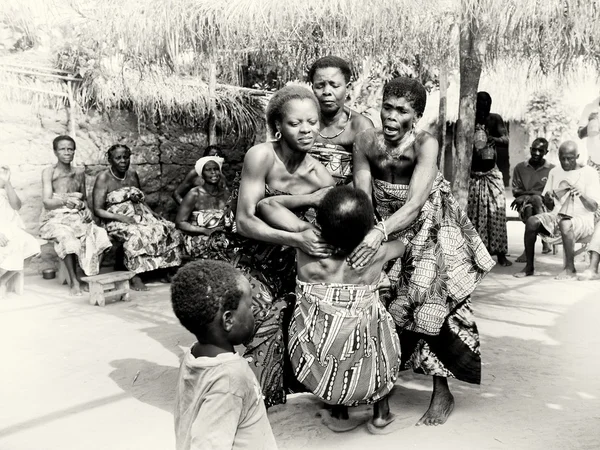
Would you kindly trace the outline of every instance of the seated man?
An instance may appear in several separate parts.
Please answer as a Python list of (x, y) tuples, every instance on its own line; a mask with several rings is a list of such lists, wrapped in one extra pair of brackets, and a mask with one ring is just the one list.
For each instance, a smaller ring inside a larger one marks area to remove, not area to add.
[[(544, 158), (548, 151), (548, 141), (544, 138), (536, 138), (533, 142), (530, 148), (530, 160), (518, 163), (513, 172), (512, 188), (514, 200), (510, 207), (519, 213), (519, 216), (524, 224), (531, 216), (546, 212), (541, 194), (547, 181), (550, 170), (555, 167)], [(547, 242), (543, 241), (543, 249), (542, 253), (550, 253), (550, 247)], [(516, 259), (516, 262), (525, 262), (525, 251), (524, 253)]]
[[(183, 201), (183, 199), (188, 192), (194, 187), (203, 185), (204, 181), (202, 173), (202, 166), (198, 165), (207, 157), (219, 157), (223, 163), (223, 153), (219, 147), (210, 145), (206, 148), (203, 154), (203, 157), (196, 162), (194, 169), (191, 169), (173, 193), (173, 197), (179, 206)], [(219, 185), (222, 190), (227, 188), (224, 176), (221, 174)]]
[(593, 234), (594, 228), (594, 213), (598, 207), (600, 199), (600, 181), (595, 170), (588, 166), (579, 167), (577, 163), (578, 151), (576, 143), (572, 141), (566, 141), (559, 147), (559, 158), (561, 167), (556, 167), (551, 170), (543, 193), (545, 205), (553, 212), (542, 213), (531, 217), (526, 222), (525, 239), (526, 265), (523, 271), (516, 273), (514, 277), (534, 276), (534, 248), (537, 235), (548, 238), (561, 237), (565, 255), (565, 266), (563, 271), (555, 278), (560, 279), (576, 279), (576, 270), (574, 264), (575, 242)]
[(43, 201), (44, 209), (41, 218), (40, 235), (43, 239), (54, 240), (55, 244), (54, 248), (59, 258), (63, 259), (69, 275), (70, 281), (71, 295), (81, 295), (81, 290), (76, 268), (78, 263), (86, 276), (96, 275), (99, 271), (101, 255), (112, 245), (105, 230), (95, 224), (91, 212), (86, 203), (86, 190), (84, 169), (71, 167), (76, 147), (75, 141), (69, 136), (62, 135), (53, 140), (53, 149), (58, 161), (56, 165), (45, 169), (42, 174)]

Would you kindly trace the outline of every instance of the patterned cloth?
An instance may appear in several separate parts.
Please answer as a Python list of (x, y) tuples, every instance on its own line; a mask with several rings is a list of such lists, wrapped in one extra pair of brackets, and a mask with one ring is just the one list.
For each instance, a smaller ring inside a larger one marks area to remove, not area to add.
[(361, 403), (373, 403), (387, 396), (393, 387), (400, 367), (400, 345), (393, 320), (380, 301), (377, 286), (341, 284), (316, 284), (297, 281), (296, 303), (289, 330), (289, 350), (292, 368), (297, 379), (314, 394), (328, 404), (354, 406)]
[(125, 265), (127, 269), (136, 273), (141, 273), (163, 268), (173, 267), (181, 265), (181, 253), (180, 248), (182, 237), (180, 231), (175, 228), (175, 224), (155, 216), (152, 211), (145, 203), (145, 198), (143, 192), (137, 188), (129, 186), (118, 189), (107, 194), (106, 199), (106, 208), (109, 213), (123, 215), (134, 219), (136, 224), (129, 224), (118, 221), (108, 221), (105, 225), (109, 235), (122, 242), (125, 254)]
[(501, 172), (496, 167), (488, 172), (471, 172), (469, 187), (467, 214), (489, 252), (493, 255), (508, 253), (506, 217), (506, 203), (503, 180)]
[(40, 246), (35, 238), (25, 231), (25, 226), (18, 212), (14, 210), (10, 204), (6, 191), (0, 188), (0, 233), (4, 235), (9, 242), (5, 245), (0, 247), (0, 269), (8, 271), (19, 271), (24, 269), (24, 260), (40, 253)]
[[(201, 258), (206, 259), (207, 255), (207, 251), (206, 248), (209, 242), (209, 236), (205, 235), (189, 235), (182, 232), (184, 247), (187, 254), (195, 259)], [(201, 227), (208, 228), (214, 228), (220, 224), (223, 216), (223, 210), (203, 210), (199, 211), (194, 211), (192, 214), (191, 222)]]
[[(100, 256), (112, 245), (105, 230), (95, 224), (90, 209), (86, 206), (81, 210), (71, 209), (64, 207), (52, 210), (44, 210), (41, 216), (40, 236), (44, 239), (55, 240), (54, 248), (59, 258), (63, 259), (69, 254), (75, 254), (82, 270), (88, 277), (99, 274)], [(53, 198), (81, 200), (83, 196), (78, 192), (66, 194), (54, 194)]]
[(344, 185), (352, 182), (352, 176), (353, 158), (352, 154), (347, 152), (343, 146), (339, 145), (316, 142), (308, 153), (324, 165), (333, 177), (336, 182), (336, 185)]
[[(401, 333), (402, 369), (411, 367), (416, 371), (430, 375), (453, 376), (464, 381), (478, 383), (480, 379), (479, 337), (472, 313), (469, 297), (482, 279), (492, 269), (494, 263), (473, 226), (450, 192), (449, 183), (438, 173), (430, 194), (419, 215), (409, 227), (391, 235), (390, 239), (401, 239), (407, 247), (404, 256), (394, 262), (387, 272), (392, 284), (388, 309)], [(373, 194), (376, 213), (385, 220), (402, 207), (407, 202), (409, 186), (389, 183), (379, 180), (373, 180)]]

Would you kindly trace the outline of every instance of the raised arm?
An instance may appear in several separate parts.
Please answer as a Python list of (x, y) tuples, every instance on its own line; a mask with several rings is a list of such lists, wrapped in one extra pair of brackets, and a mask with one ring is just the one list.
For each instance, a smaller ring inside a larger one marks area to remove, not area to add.
[(19, 211), (22, 205), (21, 201), (19, 197), (15, 191), (10, 181), (10, 170), (6, 167), (0, 167), (0, 173), (3, 173), (0, 177), (0, 189), (3, 188), (5, 189), (10, 206), (15, 210)]
[(200, 195), (197, 189), (192, 189), (185, 196), (178, 210), (175, 221), (177, 228), (191, 235), (209, 235), (216, 229), (211, 229), (193, 224), (189, 222), (189, 218), (194, 210), (199, 195)]
[(371, 198), (372, 192), (372, 178), (370, 166), (367, 156), (367, 152), (373, 141), (367, 133), (360, 133), (356, 138), (353, 147), (353, 180), (355, 188), (362, 190)]
[(193, 187), (194, 180), (198, 175), (195, 169), (193, 169), (187, 173), (184, 179), (175, 190), (173, 194), (173, 197), (177, 204), (182, 204), (183, 198), (188, 191)]

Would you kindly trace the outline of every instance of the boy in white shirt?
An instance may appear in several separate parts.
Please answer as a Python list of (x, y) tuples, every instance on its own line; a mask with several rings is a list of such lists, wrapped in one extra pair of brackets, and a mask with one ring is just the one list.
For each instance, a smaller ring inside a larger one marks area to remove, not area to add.
[(198, 340), (186, 353), (181, 364), (176, 395), (175, 415), (176, 450), (204, 449), (208, 450), (227, 449), (277, 450), (276, 444), (267, 415), (259, 383), (245, 360), (235, 352), (234, 347), (250, 339), (254, 332), (254, 318), (251, 310), (252, 300), (252, 287), (242, 274), (227, 263), (207, 260), (189, 263), (179, 270), (172, 283), (171, 296), (174, 313), (184, 327), (194, 334)]

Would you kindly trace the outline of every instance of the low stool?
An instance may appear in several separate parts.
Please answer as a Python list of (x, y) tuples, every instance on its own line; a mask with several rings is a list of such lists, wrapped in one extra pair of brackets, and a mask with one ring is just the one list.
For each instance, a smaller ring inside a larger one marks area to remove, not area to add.
[(89, 284), (89, 301), (91, 305), (105, 306), (106, 298), (117, 297), (117, 300), (126, 301), (130, 301), (129, 284), (130, 279), (134, 277), (136, 273), (128, 271), (119, 271), (80, 278)]

